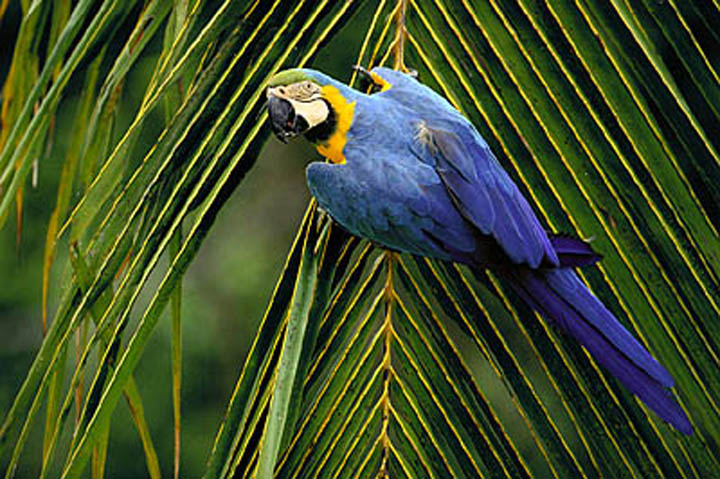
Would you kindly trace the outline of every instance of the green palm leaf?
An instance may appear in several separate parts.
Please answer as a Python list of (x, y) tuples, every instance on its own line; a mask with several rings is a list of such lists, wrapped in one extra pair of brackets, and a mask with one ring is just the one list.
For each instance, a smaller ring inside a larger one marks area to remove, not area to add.
[[(717, 3), (579, 0), (575, 2), (432, 0), (357, 2), (264, 1), (172, 2), (151, 1), (135, 8), (128, 2), (78, 2), (70, 12), (26, 1), (11, 71), (4, 86), (0, 150), (0, 218), (7, 218), (13, 201), (20, 206), (29, 171), (48, 160), (54, 116), (65, 107), (70, 78), (81, 78), (85, 86), (72, 116), (77, 125), (64, 164), (45, 252), (45, 291), (53, 262), (70, 242), (69, 271), (62, 273), (63, 294), (34, 362), (0, 429), (0, 442), (10, 478), (27, 451), (28, 434), (44, 404), (45, 428), (40, 477), (80, 477), (92, 457), (92, 477), (102, 477), (111, 417), (123, 395), (130, 405), (152, 478), (162, 475), (133, 373), (167, 303), (172, 303), (175, 421), (180, 428), (180, 282), (222, 206), (252, 166), (267, 135), (262, 106), (264, 83), (281, 68), (310, 64), (344, 25), (363, 25), (361, 49), (346, 56), (349, 78), (351, 64), (408, 66), (472, 120), (550, 229), (593, 238), (593, 247), (605, 255), (601, 265), (581, 271), (585, 282), (676, 377), (676, 393), (697, 431), (688, 438), (673, 431), (601, 369), (581, 347), (557, 333), (491, 274), (379, 249), (342, 231), (310, 204), (239, 377), (210, 455), (205, 477), (350, 477), (699, 477), (720, 470), (716, 452), (720, 442), (719, 305), (720, 240), (718, 236), (720, 189), (710, 180), (720, 173), (718, 58), (720, 15)], [(120, 100), (129, 72), (141, 57), (153, 65), (128, 121), (120, 114)], [(146, 49), (162, 31), (157, 57)], [(62, 375), (73, 348), (77, 362)], [(135, 26), (130, 33), (118, 26), (125, 22)]]

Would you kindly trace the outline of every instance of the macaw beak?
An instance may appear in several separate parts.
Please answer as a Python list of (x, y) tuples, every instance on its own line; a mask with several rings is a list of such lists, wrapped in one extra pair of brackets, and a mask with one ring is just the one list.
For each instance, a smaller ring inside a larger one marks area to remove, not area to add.
[(271, 122), (272, 131), (278, 139), (284, 143), (298, 135), (304, 133), (309, 127), (308, 123), (301, 115), (297, 115), (293, 106), (290, 101), (279, 97), (273, 94), (272, 90), (268, 90), (268, 110)]

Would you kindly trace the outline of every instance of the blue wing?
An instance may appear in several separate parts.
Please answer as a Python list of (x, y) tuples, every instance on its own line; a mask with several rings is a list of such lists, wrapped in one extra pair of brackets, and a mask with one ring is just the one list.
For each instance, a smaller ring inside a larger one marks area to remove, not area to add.
[(509, 177), (471, 169), (462, 173), (460, 163), (451, 164), (443, 157), (458, 154), (443, 142), (443, 133), (435, 131), (437, 144), (447, 151), (442, 156), (438, 147), (434, 166), (420, 151), (425, 147), (416, 140), (412, 147), (379, 149), (372, 142), (362, 143), (373, 146), (371, 150), (353, 148), (346, 150), (347, 164), (311, 163), (307, 169), (307, 178), (311, 192), (332, 217), (352, 233), (372, 240), (392, 249), (480, 266), (507, 261), (506, 256), (514, 263), (538, 267), (545, 258), (556, 264), (558, 260), (552, 245), (530, 209)]
[(387, 152), (379, 157), (364, 155), (355, 149), (355, 156), (348, 156), (346, 164), (311, 163), (307, 168), (307, 179), (310, 190), (319, 203), (335, 220), (352, 233), (369, 239), (386, 247), (406, 252), (448, 260), (470, 262), (480, 247), (477, 233), (457, 211), (444, 186), (433, 168), (414, 159), (412, 163), (407, 161), (408, 155), (402, 157)]
[(427, 141), (433, 142), (426, 147), (431, 148), (436, 159), (436, 170), (450, 193), (456, 206), (463, 216), (482, 232), (494, 238), (513, 263), (526, 264), (535, 269), (542, 264), (557, 266), (559, 261), (553, 244), (528, 203), (507, 173), (501, 166), (487, 145), (471, 125), (454, 123), (451, 129), (433, 128), (429, 126), (422, 126), (426, 129)]
[[(544, 264), (556, 266), (560, 263), (555, 247), (529, 205), (513, 181), (499, 163), (487, 144), (471, 124), (442, 97), (410, 76), (401, 72), (381, 67), (371, 70), (393, 85), (390, 89), (377, 95), (404, 106), (415, 112), (421, 120), (415, 127), (418, 131), (415, 139), (414, 152), (424, 162), (434, 164), (437, 172), (459, 212), (484, 234), (491, 236), (515, 264), (526, 264), (534, 268)], [(579, 248), (584, 243), (565, 239), (567, 243)], [(592, 256), (588, 256), (590, 263), (596, 259)]]

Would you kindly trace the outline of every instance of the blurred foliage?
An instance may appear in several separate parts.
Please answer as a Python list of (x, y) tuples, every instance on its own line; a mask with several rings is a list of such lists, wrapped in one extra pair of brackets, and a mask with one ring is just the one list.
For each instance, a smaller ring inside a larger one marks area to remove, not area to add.
[[(17, 477), (91, 476), (98, 477), (170, 476), (174, 468), (172, 374), (171, 348), (178, 348), (169, 318), (181, 281), (183, 350), (181, 477), (249, 476), (272, 468), (281, 476), (363, 475), (544, 477), (695, 476), (717, 471), (720, 433), (717, 329), (720, 251), (717, 233), (719, 143), (712, 131), (720, 116), (717, 85), (720, 19), (716, 2), (582, 1), (571, 4), (519, 1), (248, 2), (244, 1), (51, 2), (11, 1), (0, 20), (0, 83), (4, 84), (0, 152), (0, 271), (6, 280), (0, 295), (0, 410), (5, 418), (0, 435), (0, 464)], [(285, 146), (267, 138), (262, 101), (263, 82), (279, 69), (305, 63), (347, 82), (354, 79), (350, 66), (393, 63), (403, 61), (475, 123), (551, 229), (592, 236), (606, 261), (583, 274), (588, 283), (670, 369), (697, 431), (691, 438), (678, 436), (600, 370), (580, 348), (557, 335), (491, 277), (415, 258), (389, 255), (348, 237), (306, 207), (303, 165), (318, 155), (306, 145)]]

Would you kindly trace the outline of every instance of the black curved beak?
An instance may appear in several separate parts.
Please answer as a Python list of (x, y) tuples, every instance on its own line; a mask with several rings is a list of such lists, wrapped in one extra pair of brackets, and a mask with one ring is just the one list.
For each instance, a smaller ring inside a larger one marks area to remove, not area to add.
[(291, 103), (288, 101), (270, 94), (268, 98), (268, 110), (271, 122), (273, 132), (279, 140), (286, 144), (290, 139), (306, 131), (309, 126), (306, 120), (301, 116), (296, 115), (295, 111)]

